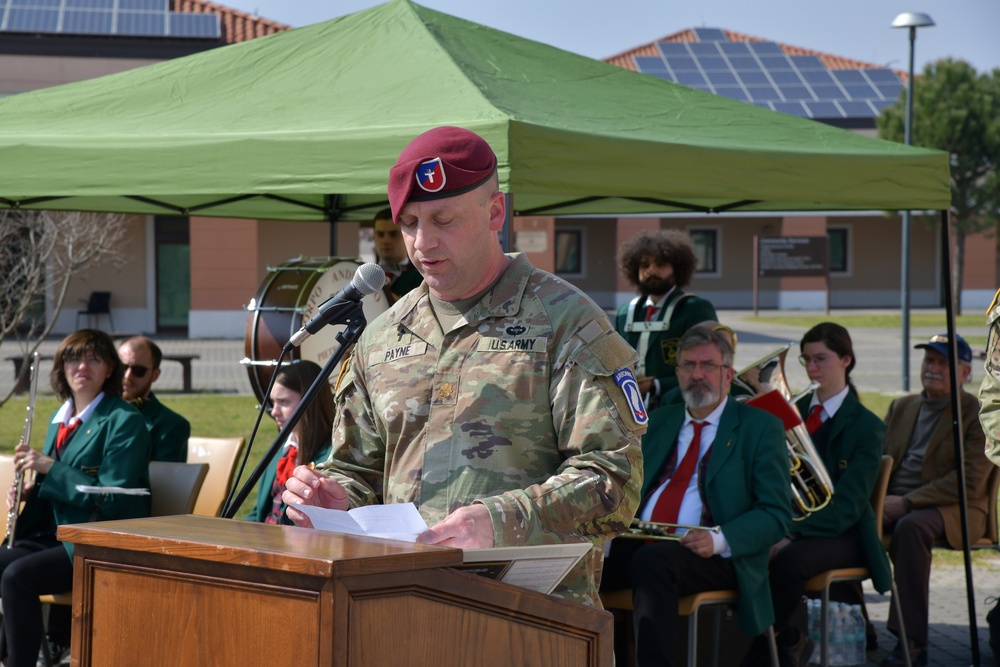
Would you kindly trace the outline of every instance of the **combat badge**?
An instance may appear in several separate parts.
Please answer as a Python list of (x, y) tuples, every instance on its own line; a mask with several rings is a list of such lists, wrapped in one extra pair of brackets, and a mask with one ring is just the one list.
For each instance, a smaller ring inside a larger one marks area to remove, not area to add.
[(615, 382), (624, 395), (632, 413), (633, 418), (636, 424), (645, 425), (648, 421), (648, 417), (636, 379), (631, 370), (626, 367), (615, 372), (613, 375)]

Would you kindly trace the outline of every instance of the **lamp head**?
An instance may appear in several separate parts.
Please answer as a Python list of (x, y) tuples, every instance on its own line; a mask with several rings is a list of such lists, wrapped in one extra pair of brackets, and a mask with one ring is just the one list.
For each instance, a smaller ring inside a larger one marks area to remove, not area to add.
[(910, 28), (931, 27), (936, 25), (928, 14), (917, 12), (905, 12), (898, 15), (890, 26), (894, 28)]

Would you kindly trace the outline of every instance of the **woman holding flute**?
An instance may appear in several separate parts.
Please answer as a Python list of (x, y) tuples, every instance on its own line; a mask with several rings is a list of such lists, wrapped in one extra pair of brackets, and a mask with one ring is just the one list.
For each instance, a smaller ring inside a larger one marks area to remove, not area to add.
[[(55, 530), (62, 524), (149, 516), (150, 496), (82, 491), (78, 486), (149, 489), (150, 437), (140, 412), (120, 398), (124, 369), (110, 337), (102, 331), (83, 329), (67, 336), (57, 347), (50, 376), (52, 389), (63, 403), (51, 418), (43, 448), (39, 450), (22, 441), (15, 449), (15, 469), (25, 481), (32, 470), (35, 480), (22, 482), (21, 497), (26, 502), (17, 521), (13, 542), (0, 547), (0, 593), (8, 667), (35, 667), (43, 635), (39, 595), (62, 593), (72, 589), (73, 545), (58, 542)], [(12, 509), (17, 491), (12, 487), (8, 493), (8, 509)]]
[[(849, 376), (856, 362), (850, 335), (844, 327), (832, 322), (823, 322), (810, 329), (800, 341), (800, 359), (811, 381), (818, 384), (815, 390), (799, 399), (796, 406), (805, 419), (813, 444), (834, 484), (833, 499), (825, 507), (793, 523), (787, 536), (773, 547), (770, 565), (770, 584), (781, 665), (806, 665), (812, 645), (805, 628), (791, 626), (790, 621), (802, 601), (805, 582), (816, 574), (835, 568), (869, 567), (876, 590), (884, 591), (891, 587), (891, 574), (885, 551), (877, 536), (876, 519), (869, 503), (880, 464), (884, 431), (883, 421), (862, 405)], [(770, 664), (764, 637), (758, 637), (744, 665)]]

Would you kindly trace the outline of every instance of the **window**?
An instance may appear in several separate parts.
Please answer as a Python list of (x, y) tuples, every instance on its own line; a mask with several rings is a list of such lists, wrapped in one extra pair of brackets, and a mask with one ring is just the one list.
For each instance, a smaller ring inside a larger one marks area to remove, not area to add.
[(828, 238), (829, 266), (829, 273), (839, 273), (844, 274), (849, 272), (848, 253), (848, 228), (828, 228), (827, 232)]
[(718, 230), (714, 228), (697, 228), (687, 230), (694, 243), (694, 249), (697, 262), (695, 273), (701, 275), (719, 275), (718, 258), (719, 249), (718, 244)]
[(582, 277), (584, 272), (583, 261), (583, 232), (579, 229), (557, 229), (554, 234), (555, 248), (555, 271), (556, 275)]

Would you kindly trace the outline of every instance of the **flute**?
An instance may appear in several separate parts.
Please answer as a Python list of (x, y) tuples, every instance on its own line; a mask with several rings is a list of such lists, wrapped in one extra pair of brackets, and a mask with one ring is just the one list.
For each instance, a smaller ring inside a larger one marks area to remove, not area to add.
[[(36, 350), (33, 354), (30, 369), (30, 391), (25, 424), (20, 441), (30, 446), (30, 439), (37, 392), (39, 354)], [(14, 505), (8, 510), (6, 538), (7, 548), (13, 548), (17, 521), (19, 514), (25, 475), (24, 471), (16, 471), (13, 482), (15, 489)]]
[(678, 540), (683, 536), (670, 531), (679, 529), (692, 530), (703, 530), (715, 533), (721, 533), (721, 527), (717, 525), (712, 527), (669, 523), (640, 521), (636, 520), (631, 525), (620, 537), (632, 539), (657, 540), (665, 540), (674, 541)]

